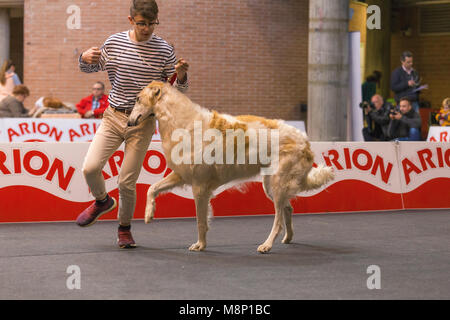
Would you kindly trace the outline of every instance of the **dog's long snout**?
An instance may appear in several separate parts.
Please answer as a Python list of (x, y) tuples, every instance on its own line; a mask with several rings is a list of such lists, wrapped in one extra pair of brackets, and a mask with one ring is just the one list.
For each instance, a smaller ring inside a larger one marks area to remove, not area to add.
[(133, 121), (134, 120), (129, 120), (127, 124), (129, 128), (130, 127), (133, 127), (138, 125), (139, 119), (140, 119), (142, 115), (138, 115), (136, 119)]

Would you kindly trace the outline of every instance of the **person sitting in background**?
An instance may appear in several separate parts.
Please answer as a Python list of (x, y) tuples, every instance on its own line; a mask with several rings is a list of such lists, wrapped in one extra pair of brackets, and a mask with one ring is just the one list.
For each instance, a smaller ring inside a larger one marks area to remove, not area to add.
[(108, 96), (104, 94), (105, 86), (102, 82), (98, 81), (93, 86), (92, 91), (92, 95), (84, 98), (75, 106), (83, 118), (102, 118), (104, 112), (109, 105)]
[(363, 103), (364, 119), (367, 124), (367, 127), (363, 128), (363, 136), (365, 141), (388, 141), (388, 128), (390, 120), (389, 115), (390, 110), (392, 109), (392, 105), (389, 103), (384, 101), (383, 97), (379, 94), (375, 94), (371, 99), (371, 103)]
[(446, 98), (443, 102), (442, 107), (439, 112), (436, 116), (436, 120), (438, 121), (440, 126), (450, 126), (450, 98)]
[(29, 111), (25, 108), (23, 104), (25, 100), (30, 94), (29, 89), (23, 85), (19, 85), (14, 87), (12, 94), (3, 99), (0, 103), (0, 117), (9, 118), (15, 118), (28, 117), (32, 116), (36, 111), (36, 107)]
[(12, 60), (5, 60), (0, 71), (0, 101), (12, 94), (15, 86), (22, 84), (19, 78), (15, 72), (15, 66)]
[(399, 110), (392, 110), (389, 115), (390, 119), (389, 128), (389, 135), (393, 140), (398, 141), (421, 141), (421, 135), (420, 131), (421, 125), (421, 119), (419, 114), (413, 109), (411, 101), (405, 97), (400, 99)]
[(32, 116), (36, 118), (40, 117), (44, 114), (72, 114), (77, 112), (77, 110), (71, 108), (64, 103), (60, 100), (56, 98), (50, 97), (41, 97), (36, 101), (35, 106), (38, 110)]

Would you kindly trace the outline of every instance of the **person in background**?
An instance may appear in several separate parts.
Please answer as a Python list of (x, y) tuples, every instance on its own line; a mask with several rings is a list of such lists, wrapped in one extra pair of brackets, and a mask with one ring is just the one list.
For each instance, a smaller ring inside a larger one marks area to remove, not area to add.
[(367, 77), (365, 82), (362, 85), (362, 101), (365, 102), (370, 102), (372, 97), (376, 94), (377, 89), (377, 85), (379, 87), (382, 74), (380, 71), (373, 71), (373, 73)]
[(411, 102), (413, 109), (417, 112), (419, 112), (419, 94), (420, 92), (416, 90), (420, 84), (420, 77), (417, 71), (413, 67), (413, 54), (408, 51), (404, 51), (401, 56), (401, 66), (397, 68), (392, 72), (391, 79), (391, 89), (395, 94), (394, 98), (398, 106), (400, 99), (406, 97)]
[(22, 84), (18, 76), (15, 72), (15, 66), (12, 60), (5, 60), (0, 70), (0, 101), (12, 94), (15, 86)]
[(442, 107), (439, 112), (436, 116), (436, 120), (438, 121), (440, 126), (450, 126), (450, 98), (447, 98), (443, 100)]
[(37, 109), (36, 107), (29, 111), (25, 108), (23, 103), (30, 93), (28, 88), (24, 85), (19, 85), (14, 87), (12, 94), (3, 99), (0, 103), (0, 117), (5, 118), (14, 118), (31, 117), (35, 113)]
[(379, 94), (375, 94), (371, 99), (371, 104), (366, 103), (363, 108), (364, 112), (364, 119), (367, 124), (367, 127), (363, 128), (363, 136), (365, 141), (388, 141), (388, 126), (390, 121), (389, 114), (393, 106), (389, 103), (384, 101), (383, 97)]
[(405, 97), (400, 99), (399, 110), (393, 110), (390, 114), (389, 135), (393, 140), (398, 141), (421, 141), (421, 134), (420, 130), (421, 126), (421, 118), (418, 112), (413, 109), (411, 101)]
[(109, 105), (108, 99), (108, 95), (104, 95), (105, 89), (105, 85), (99, 81), (93, 84), (92, 90), (92, 94), (89, 96), (82, 99), (76, 106), (77, 110), (83, 118), (102, 118), (104, 112)]

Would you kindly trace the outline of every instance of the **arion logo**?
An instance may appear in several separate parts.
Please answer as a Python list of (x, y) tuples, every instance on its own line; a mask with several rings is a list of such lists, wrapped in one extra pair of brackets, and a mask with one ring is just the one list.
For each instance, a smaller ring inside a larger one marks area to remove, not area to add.
[(64, 165), (64, 161), (58, 158), (51, 159), (44, 153), (38, 150), (32, 150), (25, 152), (19, 149), (12, 149), (12, 157), (8, 158), (8, 154), (0, 150), (0, 175), (19, 175), (25, 173), (27, 173), (33, 176), (42, 176), (48, 181), (52, 181), (56, 178), (58, 187), (65, 191), (66, 191), (70, 183), (75, 172), (75, 167)]

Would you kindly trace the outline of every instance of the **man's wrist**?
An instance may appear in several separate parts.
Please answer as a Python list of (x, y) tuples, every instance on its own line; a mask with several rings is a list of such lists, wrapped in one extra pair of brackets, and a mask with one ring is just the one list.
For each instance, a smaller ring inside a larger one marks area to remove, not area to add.
[(184, 78), (177, 77), (177, 83), (180, 84), (186, 84), (187, 80), (187, 74), (186, 74), (182, 77)]
[(81, 53), (79, 57), (79, 62), (85, 64), (87, 63), (83, 60), (83, 53)]

